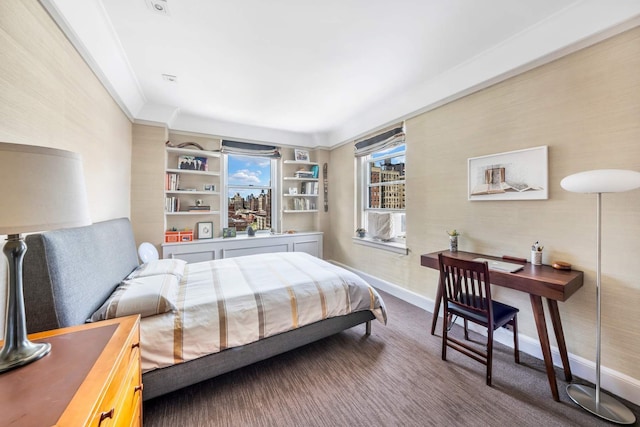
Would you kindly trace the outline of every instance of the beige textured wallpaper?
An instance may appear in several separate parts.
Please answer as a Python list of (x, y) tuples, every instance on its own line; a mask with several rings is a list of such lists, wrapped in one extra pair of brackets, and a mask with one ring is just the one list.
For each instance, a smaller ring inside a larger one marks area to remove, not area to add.
[(157, 250), (161, 253), (161, 243), (163, 242), (165, 226), (164, 218), (165, 152), (165, 143), (168, 138), (167, 127), (133, 124), (133, 135), (131, 173), (131, 219), (137, 246), (143, 242), (150, 242), (156, 246)]
[[(407, 121), (407, 224), (409, 256), (402, 256), (352, 244), (355, 204), (353, 146), (349, 144), (331, 151), (331, 228), (328, 232), (326, 256), (432, 299), (435, 295), (437, 276), (435, 271), (420, 267), (419, 254), (448, 248), (446, 229), (456, 228), (461, 232), (460, 249), (500, 256), (504, 254), (527, 257), (532, 243), (539, 240), (545, 246), (543, 263), (562, 260), (585, 272), (585, 285), (560, 308), (569, 352), (590, 360), (595, 358), (595, 315), (596, 195), (567, 193), (558, 185), (564, 176), (584, 170), (606, 168), (640, 169), (640, 27), (411, 119)], [(640, 339), (640, 280), (634, 268), (640, 253), (640, 191), (603, 195), (603, 253), (602, 258), (603, 308), (602, 364), (639, 380), (640, 374), (637, 352)], [(541, 201), (467, 201), (467, 158), (533, 147), (549, 147), (549, 199)], [(514, 291), (496, 288), (496, 297), (521, 308), (521, 332), (537, 340), (528, 296)]]
[[(83, 159), (91, 218), (93, 222), (119, 217), (129, 217), (130, 211), (131, 123), (49, 16), (36, 0), (2, 0), (0, 4), (0, 93), (0, 141), (60, 148), (80, 153)], [(6, 260), (0, 263), (0, 336), (4, 331), (4, 316), (6, 280)]]

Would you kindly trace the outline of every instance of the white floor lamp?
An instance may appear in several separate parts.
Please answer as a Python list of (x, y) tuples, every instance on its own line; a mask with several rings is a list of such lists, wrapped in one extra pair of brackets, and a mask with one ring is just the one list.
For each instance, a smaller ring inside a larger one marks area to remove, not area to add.
[(596, 323), (596, 377), (595, 388), (577, 384), (568, 384), (567, 391), (570, 398), (576, 403), (589, 412), (611, 422), (622, 424), (633, 424), (636, 420), (635, 415), (625, 406), (614, 398), (601, 392), (600, 387), (601, 323), (601, 203), (602, 193), (621, 192), (632, 190), (640, 187), (640, 172), (625, 170), (604, 169), (577, 173), (566, 177), (561, 182), (561, 186), (566, 190), (572, 192), (597, 194), (597, 236), (596, 240), (597, 250), (596, 293), (597, 306)]

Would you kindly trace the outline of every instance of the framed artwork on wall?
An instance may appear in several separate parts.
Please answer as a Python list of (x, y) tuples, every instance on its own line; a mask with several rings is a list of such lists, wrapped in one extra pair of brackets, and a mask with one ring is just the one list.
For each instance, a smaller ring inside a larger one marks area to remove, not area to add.
[(548, 200), (548, 146), (541, 146), (532, 148), (488, 155), (468, 159), (468, 200), (473, 201), (504, 200)]

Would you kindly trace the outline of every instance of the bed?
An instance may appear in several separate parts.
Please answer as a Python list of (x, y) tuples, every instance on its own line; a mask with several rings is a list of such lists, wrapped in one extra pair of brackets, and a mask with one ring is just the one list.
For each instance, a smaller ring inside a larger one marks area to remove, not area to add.
[(35, 332), (137, 313), (141, 314), (141, 349), (145, 400), (158, 396), (256, 362), (364, 323), (368, 335), (372, 319), (386, 324), (385, 304), (375, 290), (354, 273), (304, 253), (283, 253), (255, 255), (189, 264), (179, 260), (159, 260), (139, 265), (130, 220), (122, 218), (82, 227), (59, 230), (27, 236), (28, 251), (24, 261), (24, 292), (28, 331)]

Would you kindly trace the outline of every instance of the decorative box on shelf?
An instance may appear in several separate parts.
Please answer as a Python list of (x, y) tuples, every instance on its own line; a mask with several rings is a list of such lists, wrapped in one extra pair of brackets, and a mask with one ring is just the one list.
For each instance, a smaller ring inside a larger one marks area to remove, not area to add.
[(164, 238), (165, 243), (169, 243), (188, 242), (193, 241), (193, 230), (186, 230), (184, 231), (165, 231), (165, 240)]

